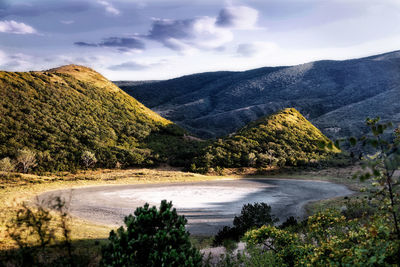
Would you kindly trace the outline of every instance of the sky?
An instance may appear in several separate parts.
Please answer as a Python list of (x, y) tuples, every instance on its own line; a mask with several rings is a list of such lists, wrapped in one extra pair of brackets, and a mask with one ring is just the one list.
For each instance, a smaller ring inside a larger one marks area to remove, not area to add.
[(400, 0), (250, 0), (246, 1), (190, 0), (6, 0), (0, 0), (0, 70), (15, 71), (42, 70), (69, 64), (85, 65), (94, 69), (112, 80), (155, 80), (172, 78), (193, 73), (224, 70), (238, 71), (267, 66), (294, 65), (325, 59), (339, 60), (362, 57), (400, 49)]

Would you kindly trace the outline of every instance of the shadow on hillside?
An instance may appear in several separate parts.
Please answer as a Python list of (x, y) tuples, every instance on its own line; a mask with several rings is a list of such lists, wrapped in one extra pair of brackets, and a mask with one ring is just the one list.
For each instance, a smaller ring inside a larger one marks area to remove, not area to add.
[(7, 266), (98, 266), (101, 259), (101, 247), (107, 243), (107, 239), (82, 239), (72, 241), (72, 257), (69, 257), (65, 244), (61, 243), (43, 248), (38, 246), (32, 247), (26, 247), (18, 249), (14, 249), (0, 250), (0, 267)]

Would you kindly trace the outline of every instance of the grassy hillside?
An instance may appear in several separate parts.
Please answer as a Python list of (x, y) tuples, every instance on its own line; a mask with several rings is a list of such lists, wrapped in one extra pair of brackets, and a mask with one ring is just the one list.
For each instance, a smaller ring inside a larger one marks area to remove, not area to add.
[[(106, 167), (116, 167), (118, 161), (123, 166), (151, 165), (155, 163), (170, 160), (175, 160), (181, 146), (188, 147), (183, 138), (184, 131), (171, 122), (163, 118), (140, 103), (95, 71), (81, 66), (70, 65), (42, 72), (0, 72), (0, 158), (8, 157), (15, 159), (19, 149), (28, 148), (36, 153), (37, 165), (36, 169), (49, 171), (60, 170), (72, 170), (80, 166), (80, 159), (83, 152), (87, 150), (93, 152), (98, 160), (97, 166)], [(163, 152), (166, 145), (171, 146), (167, 154)]]
[(207, 147), (204, 151), (204, 155), (196, 159), (193, 168), (202, 171), (206, 171), (210, 168), (239, 167), (252, 167), (283, 166), (287, 165), (291, 166), (317, 164), (319, 161), (327, 159), (329, 156), (341, 152), (332, 143), (329, 139), (325, 136), (296, 110), (292, 108), (288, 108), (270, 116), (258, 120), (249, 124), (233, 135), (224, 139), (220, 139)]

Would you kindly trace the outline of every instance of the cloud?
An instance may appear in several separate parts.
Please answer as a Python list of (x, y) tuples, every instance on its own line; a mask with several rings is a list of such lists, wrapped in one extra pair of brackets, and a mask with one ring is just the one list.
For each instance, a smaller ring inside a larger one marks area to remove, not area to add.
[(255, 29), (258, 16), (258, 10), (245, 6), (230, 6), (222, 9), (217, 17), (212, 17), (206, 16), (189, 19), (182, 19), (178, 20), (168, 19), (154, 19), (150, 30), (146, 38), (157, 41), (161, 43), (166, 47), (181, 52), (189, 52), (196, 49), (209, 49), (221, 51), (221, 47), (232, 41), (234, 36), (232, 29)]
[(143, 42), (138, 39), (134, 37), (111, 37), (105, 39), (99, 44), (100, 46), (109, 47), (129, 48), (130, 49), (139, 49), (141, 50), (145, 48), (145, 46)]
[(2, 51), (0, 49), (0, 66), (5, 63), (6, 59), (6, 54)]
[(230, 30), (222, 28), (216, 26), (216, 18), (208, 17), (199, 17), (197, 18), (181, 20), (158, 19), (154, 19), (153, 23), (148, 35), (145, 37), (159, 42), (163, 44), (164, 46), (174, 50), (183, 52), (188, 51), (194, 48), (207, 49), (214, 49), (224, 45), (233, 39), (233, 35)]
[(49, 1), (35, 1), (35, 4), (27, 3), (22, 2), (14, 4), (7, 4), (0, 8), (0, 17), (12, 16), (29, 17), (38, 16), (42, 16), (47, 13), (53, 12), (58, 13), (76, 13), (85, 11), (90, 9), (91, 5), (89, 2), (72, 0), (70, 1), (56, 1), (53, 0)]
[(258, 52), (259, 52), (257, 48), (254, 44), (239, 44), (237, 49), (237, 53), (243, 56), (248, 57), (254, 56)]
[(132, 61), (128, 62), (126, 62), (108, 67), (108, 69), (115, 71), (119, 71), (136, 70), (141, 70), (149, 68), (150, 66), (145, 64), (139, 63)]
[(81, 47), (105, 47), (116, 48), (120, 51), (140, 50), (144, 50), (145, 49), (145, 45), (142, 41), (135, 37), (108, 37), (110, 38), (105, 38), (102, 42), (98, 43), (76, 42), (74, 44)]
[(28, 25), (21, 22), (17, 22), (13, 20), (6, 20), (4, 21), (0, 21), (0, 32), (4, 33), (19, 34), (34, 34), (38, 32), (32, 27)]
[(236, 53), (240, 55), (240, 56), (247, 57), (251, 57), (263, 55), (267, 55), (272, 53), (278, 49), (278, 45), (274, 43), (270, 42), (255, 42), (253, 43), (243, 43), (238, 45)]
[(32, 56), (20, 53), (8, 55), (4, 54), (2, 56), (0, 52), (0, 68), (3, 69), (12, 70), (16, 70), (25, 67), (30, 67), (32, 62), (34, 61)]
[(67, 25), (73, 24), (75, 21), (73, 20), (61, 20), (60, 23)]
[(100, 0), (96, 2), (101, 5), (105, 8), (106, 12), (112, 15), (115, 15), (116, 16), (120, 14), (120, 11), (114, 7), (111, 3), (108, 2), (103, 0)]
[(258, 18), (258, 10), (245, 6), (230, 6), (222, 9), (219, 13), (217, 19), (216, 24), (221, 27), (235, 28), (244, 29), (250, 29), (255, 28), (256, 23)]
[(118, 71), (131, 71), (142, 70), (147, 69), (153, 67), (160, 66), (164, 65), (168, 63), (168, 60), (164, 59), (156, 62), (149, 62), (141, 63), (143, 62), (130, 61), (124, 62), (120, 64), (114, 65), (109, 66), (108, 68), (109, 70)]
[(75, 42), (74, 45), (82, 47), (97, 47), (100, 45), (91, 43), (83, 42), (79, 41), (81, 42)]

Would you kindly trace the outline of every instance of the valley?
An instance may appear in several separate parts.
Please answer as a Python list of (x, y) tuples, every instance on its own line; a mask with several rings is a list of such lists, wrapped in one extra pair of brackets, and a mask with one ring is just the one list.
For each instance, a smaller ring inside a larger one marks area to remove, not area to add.
[(319, 267), (330, 266), (363, 267), (400, 266), (400, 51), (400, 0), (358, 1), (270, 1), (50, 0), (0, 0), (0, 267)]
[[(372, 216), (378, 212), (377, 200), (364, 193), (398, 176), (396, 146), (400, 139), (400, 129), (395, 130), (384, 120), (369, 120), (368, 126), (377, 140), (359, 139), (347, 140), (355, 146), (347, 151), (308, 120), (311, 113), (302, 114), (296, 108), (284, 106), (265, 116), (261, 112), (245, 125), (218, 138), (203, 139), (193, 135), (190, 130), (178, 120), (169, 121), (145, 106), (92, 69), (75, 65), (68, 65), (53, 69), (37, 72), (0, 72), (0, 110), (3, 115), (0, 119), (0, 260), (26, 246), (33, 252), (40, 246), (43, 254), (48, 250), (55, 255), (64, 255), (57, 247), (66, 246), (85, 256), (93, 255), (92, 264), (99, 265), (99, 255), (105, 258), (105, 246), (112, 251), (116, 227), (127, 225), (117, 230), (117, 236), (130, 229), (128, 224), (159, 216), (164, 219), (154, 219), (157, 224), (176, 215), (175, 225), (187, 225), (179, 228), (186, 237), (186, 244), (194, 249), (224, 246), (244, 240), (251, 231), (260, 231), (269, 226), (302, 238), (302, 230), (314, 235), (313, 218), (333, 218), (329, 225), (340, 221), (355, 222), (356, 229), (362, 232), (364, 216)], [(396, 98), (397, 90), (383, 92), (356, 104), (341, 107), (318, 117), (345, 112), (339, 121), (345, 121), (351, 111), (362, 116), (365, 103), (383, 112), (396, 122), (397, 110), (386, 105), (377, 108), (375, 99), (387, 100), (387, 96)], [(363, 153), (357, 141), (374, 146), (389, 155), (383, 165), (379, 156), (375, 158)], [(234, 74), (226, 72), (205, 77), (204, 83), (214, 82), (222, 75), (227, 78)], [(386, 172), (375, 169), (377, 165), (370, 165), (371, 173), (362, 168), (363, 162), (376, 161)], [(284, 68), (266, 68), (252, 73), (280, 71)], [(371, 182), (371, 178), (390, 177), (379, 184)], [(166, 224), (155, 228), (168, 231), (176, 227)], [(392, 145), (379, 137), (384, 134), (392, 138)], [(147, 86), (157, 82), (137, 82), (135, 86)], [(53, 239), (44, 244), (43, 234)], [(354, 129), (364, 134), (364, 129), (355, 128), (358, 124), (354, 121)], [(139, 216), (140, 211), (153, 215)], [(38, 232), (39, 239), (30, 238)], [(218, 124), (222, 132), (225, 124)], [(231, 126), (235, 120), (227, 119)], [(320, 105), (314, 105), (315, 112)]]

